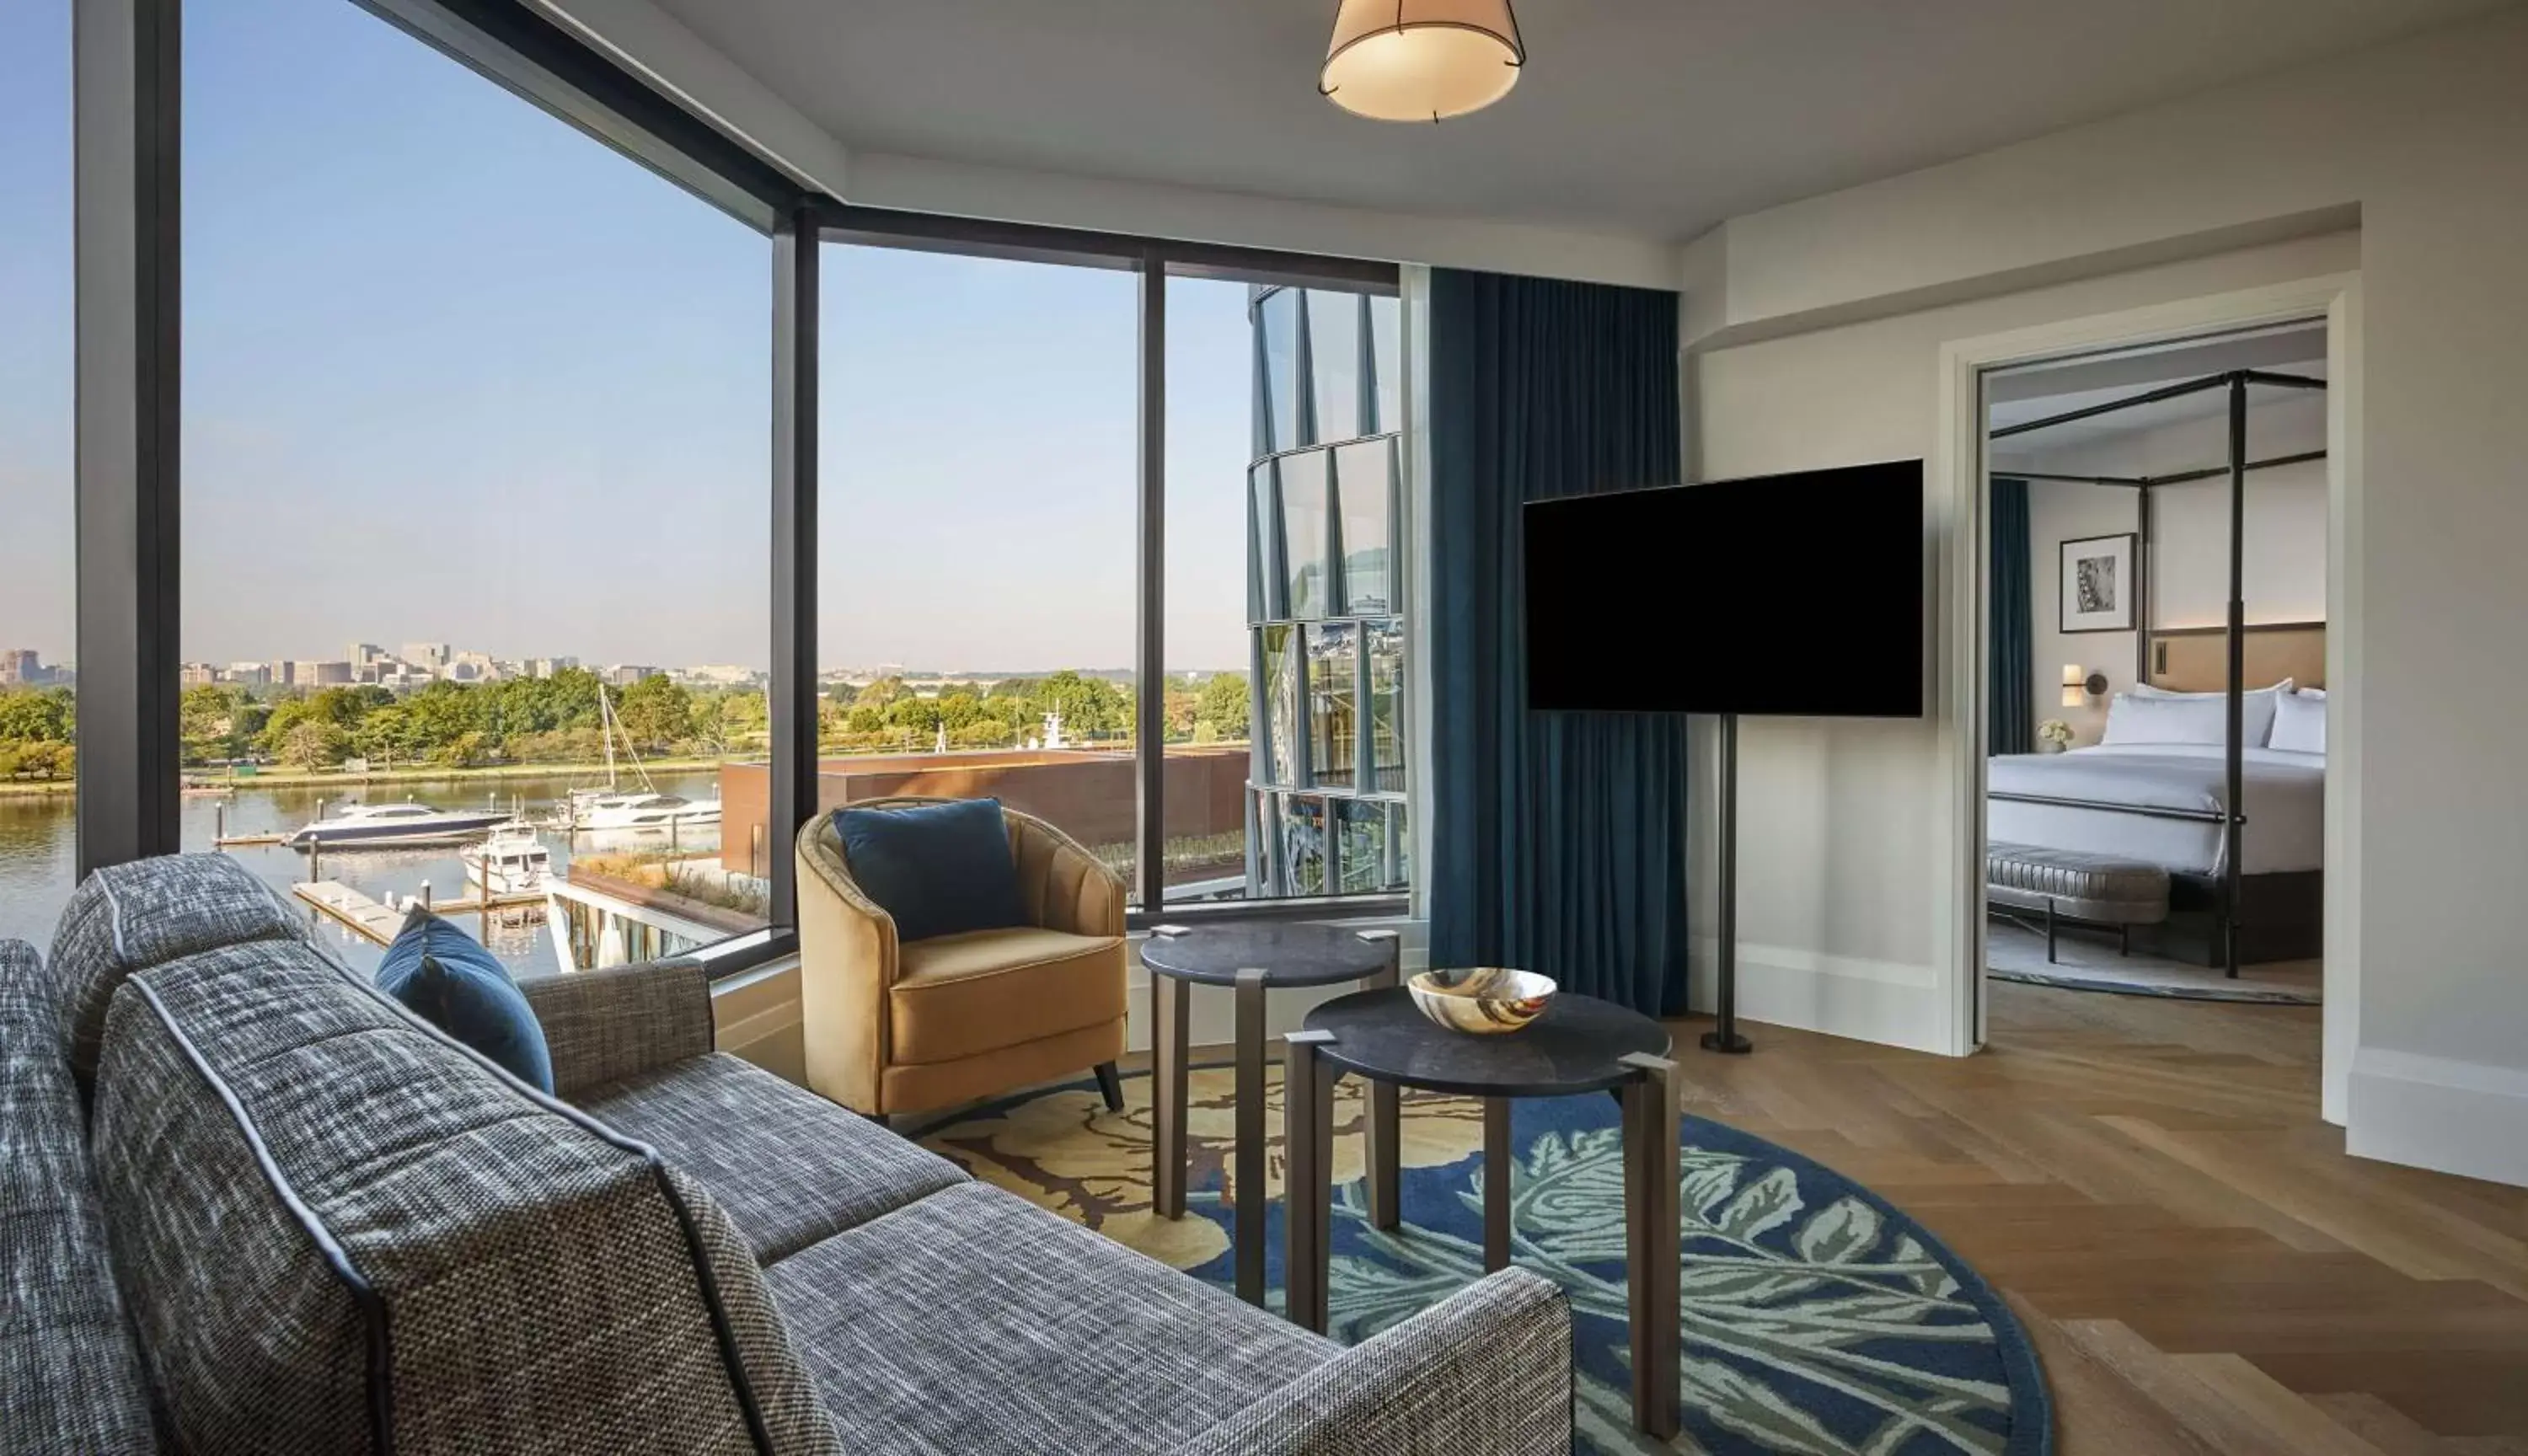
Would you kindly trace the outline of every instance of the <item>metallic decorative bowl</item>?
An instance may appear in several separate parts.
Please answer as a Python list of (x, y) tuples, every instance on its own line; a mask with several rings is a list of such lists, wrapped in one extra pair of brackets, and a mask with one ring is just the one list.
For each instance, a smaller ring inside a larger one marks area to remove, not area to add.
[(1431, 1021), (1449, 1029), (1476, 1034), (1493, 1034), (1518, 1031), (1537, 1018), (1557, 987), (1554, 980), (1536, 972), (1499, 967), (1423, 970), (1411, 978), (1407, 988), (1416, 1007)]

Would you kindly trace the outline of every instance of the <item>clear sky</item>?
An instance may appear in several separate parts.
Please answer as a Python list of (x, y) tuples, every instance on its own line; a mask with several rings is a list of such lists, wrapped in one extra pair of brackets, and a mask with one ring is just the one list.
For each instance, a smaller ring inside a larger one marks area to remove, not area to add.
[[(343, 0), (222, 0), (187, 8), (185, 43), (184, 657), (210, 660), (340, 657), (350, 643), (445, 641), (493, 652), (673, 665), (766, 662), (770, 256), (764, 236)], [(820, 655), (825, 664), (1023, 670), (1128, 665), (1133, 648), (1134, 283), (1123, 274), (830, 246), (825, 257)], [(68, 0), (12, 0), (0, 9), (0, 645), (71, 654), (71, 326)], [(1181, 280), (1171, 286), (1168, 661), (1183, 668), (1243, 666), (1243, 473), (1249, 440), (1245, 288)]]

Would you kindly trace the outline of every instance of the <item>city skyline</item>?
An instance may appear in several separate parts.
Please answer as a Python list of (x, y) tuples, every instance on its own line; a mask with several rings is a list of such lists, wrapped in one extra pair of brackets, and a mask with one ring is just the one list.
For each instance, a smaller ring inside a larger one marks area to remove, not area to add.
[[(768, 658), (770, 254), (764, 237), (343, 0), (237, 0), (191, 17), (186, 29), (183, 656), (224, 662), (378, 634), (394, 643), (445, 632), (519, 657), (567, 641), (585, 660), (735, 663)], [(835, 246), (827, 248), (819, 632), (830, 662), (991, 663), (967, 670), (1031, 672), (1133, 658), (1134, 291), (1130, 274)], [(0, 26), (0, 642), (73, 661), (69, 5), (12, 6)], [(1242, 285), (1179, 280), (1170, 304), (1169, 658), (1242, 664), (1249, 340)], [(342, 183), (391, 174), (393, 188)]]

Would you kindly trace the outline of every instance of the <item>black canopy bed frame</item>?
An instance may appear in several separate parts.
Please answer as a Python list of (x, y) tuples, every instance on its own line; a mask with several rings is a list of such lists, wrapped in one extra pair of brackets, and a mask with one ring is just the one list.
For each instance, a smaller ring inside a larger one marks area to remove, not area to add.
[[(1988, 790), (1990, 799), (2221, 825), (2224, 858), (2219, 874), (2171, 872), (2170, 922), (2132, 928), (2133, 944), (2219, 968), (2235, 979), (2243, 962), (2315, 958), (2322, 947), (2323, 869), (2246, 875), (2242, 863), (2244, 769), (2243, 740), (2246, 638), (2243, 587), (2246, 477), (2252, 472), (2327, 458), (2324, 449), (2256, 460), (2248, 458), (2248, 392), (2253, 387), (2324, 391), (2323, 379), (2258, 370), (2234, 370), (2161, 387), (2131, 396), (1989, 431), (1993, 442), (2028, 435), (2066, 424), (2218, 390), (2228, 393), (2228, 461), (2223, 465), (2158, 476), (2098, 476), (2016, 470), (1992, 472), (2006, 478), (2129, 489), (2136, 492), (2138, 525), (2134, 544), (2136, 680), (2153, 682), (2155, 639), (2217, 633), (2226, 635), (2226, 789), (2220, 809), (2165, 807)], [(2163, 487), (2223, 478), (2230, 480), (2229, 586), (2226, 628), (2157, 629), (2151, 625), (2152, 491)], [(2166, 667), (2166, 645), (2158, 645), (2159, 666)]]

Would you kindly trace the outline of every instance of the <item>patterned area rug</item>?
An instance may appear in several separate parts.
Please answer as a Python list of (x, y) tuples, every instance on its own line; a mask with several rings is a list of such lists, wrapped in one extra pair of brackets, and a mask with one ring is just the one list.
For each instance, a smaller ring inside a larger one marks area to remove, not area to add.
[[(1515, 1104), (1514, 1261), (1559, 1282), (1570, 1295), (1580, 1375), (1577, 1415), (1582, 1452), (1798, 1453), (1802, 1456), (1920, 1456), (1942, 1452), (2035, 1456), (2051, 1451), (2051, 1408), (2036, 1361), (2019, 1323), (1981, 1278), (1912, 1221), (1861, 1186), (1780, 1146), (1691, 1116), (1684, 1119), (1681, 1190), (1685, 1433), (1671, 1447), (1645, 1440), (1630, 1430), (1619, 1133), (1614, 1099), (1591, 1095)], [(1071, 1086), (1016, 1098), (937, 1125), (919, 1140), (983, 1178), (1224, 1288), (1232, 1283), (1233, 1074), (1223, 1066), (1191, 1074), (1189, 1211), (1181, 1222), (1151, 1213), (1149, 1077), (1127, 1078), (1127, 1111), (1108, 1115), (1092, 1086)], [(1369, 1226), (1362, 1178), (1362, 1082), (1346, 1076), (1338, 1087), (1331, 1333), (1351, 1344), (1400, 1321), (1481, 1277), (1482, 1167), (1480, 1107), (1470, 1100), (1407, 1093), (1402, 1126), (1403, 1227), (1392, 1235)], [(1283, 1298), (1279, 1070), (1270, 1107), (1269, 1303)]]
[(2242, 965), (2240, 978), (2233, 980), (2219, 970), (2144, 955), (2119, 956), (2113, 944), (2068, 932), (2058, 937), (2056, 962), (2048, 962), (2042, 933), (1997, 918), (1987, 923), (1987, 958), (1991, 974), (1998, 979), (2066, 989), (2177, 999), (2282, 1005), (2316, 1005), (2322, 1003), (2321, 962), (2291, 962)]

